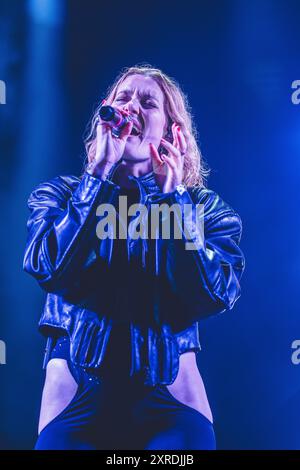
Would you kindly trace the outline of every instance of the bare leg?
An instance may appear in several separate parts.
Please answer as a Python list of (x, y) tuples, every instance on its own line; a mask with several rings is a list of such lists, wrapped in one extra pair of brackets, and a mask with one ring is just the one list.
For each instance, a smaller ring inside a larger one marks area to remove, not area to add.
[(173, 384), (167, 386), (167, 388), (172, 395), (179, 401), (201, 412), (212, 424), (213, 420), (212, 414), (207, 397), (205, 387), (197, 365), (195, 351), (190, 351), (180, 355), (179, 372)]
[(38, 431), (39, 434), (45, 426), (67, 407), (75, 395), (78, 387), (78, 386), (70, 371), (66, 359), (55, 358), (48, 361), (46, 372), (46, 378), (43, 390), (40, 415)]

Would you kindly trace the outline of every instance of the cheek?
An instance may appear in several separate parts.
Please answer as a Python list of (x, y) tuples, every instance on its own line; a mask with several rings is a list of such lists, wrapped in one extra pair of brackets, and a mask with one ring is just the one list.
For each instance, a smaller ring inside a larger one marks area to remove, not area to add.
[(154, 134), (161, 137), (163, 135), (164, 131), (165, 120), (163, 119), (161, 115), (157, 115), (159, 116), (152, 116), (151, 120), (149, 120), (149, 128), (152, 134)]

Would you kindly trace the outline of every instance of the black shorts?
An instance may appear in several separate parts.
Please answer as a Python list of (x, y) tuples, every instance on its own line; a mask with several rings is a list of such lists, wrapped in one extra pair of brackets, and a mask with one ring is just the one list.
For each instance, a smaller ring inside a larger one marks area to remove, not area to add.
[(57, 449), (68, 450), (99, 449), (114, 450), (119, 449), (194, 450), (201, 449), (212, 450), (216, 448), (215, 436), (212, 423), (200, 412), (178, 401), (169, 391), (165, 385), (147, 386), (139, 381), (122, 379), (116, 374), (114, 380), (105, 380), (103, 376), (98, 373), (72, 365), (69, 358), (69, 337), (62, 337), (57, 340), (49, 358), (62, 358), (67, 360), (71, 372), (76, 381), (78, 387), (76, 393), (66, 408), (47, 424), (40, 433), (35, 446), (36, 450)]

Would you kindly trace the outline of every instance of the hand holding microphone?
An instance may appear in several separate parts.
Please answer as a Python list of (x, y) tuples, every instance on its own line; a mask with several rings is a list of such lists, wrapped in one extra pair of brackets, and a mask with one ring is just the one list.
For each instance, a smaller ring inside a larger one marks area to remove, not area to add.
[(97, 126), (96, 145), (95, 154), (89, 164), (87, 170), (89, 174), (105, 179), (113, 165), (119, 161), (123, 155), (127, 139), (131, 132), (133, 125), (131, 118), (128, 112), (111, 106), (101, 106), (99, 113), (99, 118)]
[(119, 138), (122, 130), (123, 128), (127, 123), (131, 121), (131, 117), (130, 115), (126, 116), (122, 115), (121, 110), (120, 112), (117, 108), (110, 106), (105, 106), (105, 105), (100, 108), (99, 113), (99, 117), (109, 125), (112, 129), (112, 135)]

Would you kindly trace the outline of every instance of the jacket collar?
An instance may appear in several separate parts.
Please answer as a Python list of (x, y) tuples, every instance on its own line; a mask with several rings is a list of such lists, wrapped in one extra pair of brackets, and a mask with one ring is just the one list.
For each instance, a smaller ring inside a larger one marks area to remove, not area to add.
[[(148, 173), (144, 175), (142, 175), (138, 177), (131, 175), (128, 178), (133, 181), (135, 181), (137, 185), (141, 192), (142, 193), (146, 192), (145, 193), (147, 194), (161, 192), (160, 188), (159, 187), (156, 182), (154, 172), (153, 170)], [(113, 180), (114, 174), (120, 162), (117, 162), (112, 168), (109, 173), (108, 177), (112, 182)]]
[(143, 186), (148, 194), (153, 193), (160, 192), (160, 189), (156, 182), (154, 171), (150, 171), (150, 172), (146, 174), (139, 177), (131, 176), (129, 176), (129, 179), (134, 180), (139, 184)]

